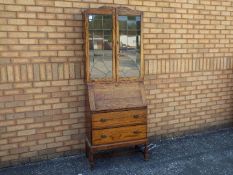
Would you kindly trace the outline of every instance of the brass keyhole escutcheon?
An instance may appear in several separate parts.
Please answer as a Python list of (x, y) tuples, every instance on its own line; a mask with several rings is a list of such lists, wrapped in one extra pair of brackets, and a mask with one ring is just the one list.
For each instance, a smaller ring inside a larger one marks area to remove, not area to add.
[(101, 137), (103, 139), (107, 137), (107, 136), (102, 134)]
[(133, 118), (139, 118), (141, 116), (137, 115), (133, 115)]
[(101, 117), (100, 122), (106, 122), (108, 120), (103, 118), (102, 118)]
[(140, 134), (142, 132), (138, 131), (133, 131), (134, 134)]

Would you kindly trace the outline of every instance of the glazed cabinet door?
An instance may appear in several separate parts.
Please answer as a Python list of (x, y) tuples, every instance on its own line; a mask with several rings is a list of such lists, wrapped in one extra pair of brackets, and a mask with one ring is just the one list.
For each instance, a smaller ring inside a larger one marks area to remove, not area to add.
[(86, 75), (87, 81), (113, 81), (115, 74), (115, 40), (114, 42), (115, 35), (114, 30), (114, 26), (115, 17), (112, 11), (102, 9), (102, 11), (93, 11), (85, 13), (85, 25), (84, 29), (85, 35), (85, 43), (86, 49), (85, 47), (86, 61)]

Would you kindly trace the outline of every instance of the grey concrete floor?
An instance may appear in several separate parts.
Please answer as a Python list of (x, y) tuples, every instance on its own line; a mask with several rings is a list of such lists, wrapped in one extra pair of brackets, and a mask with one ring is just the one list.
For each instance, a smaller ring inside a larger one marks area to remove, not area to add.
[(231, 128), (209, 133), (194, 135), (181, 138), (165, 140), (156, 143), (156, 145), (150, 152), (150, 157), (149, 161), (144, 161), (142, 155), (139, 153), (132, 154), (124, 156), (108, 157), (100, 158), (96, 160), (96, 165), (93, 171), (90, 171), (87, 160), (83, 155), (61, 158), (25, 165), (1, 169), (0, 170), (0, 175), (92, 175), (90, 174), (97, 175), (200, 175), (233, 175), (233, 128)]

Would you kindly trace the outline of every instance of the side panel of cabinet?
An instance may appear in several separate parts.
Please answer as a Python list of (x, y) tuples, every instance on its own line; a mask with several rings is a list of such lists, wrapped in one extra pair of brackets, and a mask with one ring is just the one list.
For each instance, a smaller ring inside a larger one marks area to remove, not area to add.
[(86, 136), (89, 141), (93, 140), (91, 139), (92, 137), (92, 124), (91, 120), (92, 122), (91, 116), (90, 101), (88, 93), (88, 89), (86, 85), (85, 96), (86, 97), (85, 104), (85, 119), (86, 135)]

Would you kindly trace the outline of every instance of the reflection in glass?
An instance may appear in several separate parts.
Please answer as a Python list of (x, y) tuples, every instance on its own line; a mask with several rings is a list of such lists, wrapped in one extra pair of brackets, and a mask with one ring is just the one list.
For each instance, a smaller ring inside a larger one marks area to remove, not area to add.
[(119, 24), (119, 30), (120, 28), (119, 35), (119, 42), (120, 53), (119, 60), (120, 67), (119, 69), (120, 77), (139, 77), (140, 73), (140, 16), (119, 16), (118, 20)]
[(112, 16), (110, 15), (89, 15), (88, 19), (89, 23), (89, 44), (90, 64), (90, 75), (91, 79), (109, 78), (112, 77)]
[(122, 30), (127, 30), (127, 16), (119, 16), (118, 18), (119, 24), (119, 28)]

